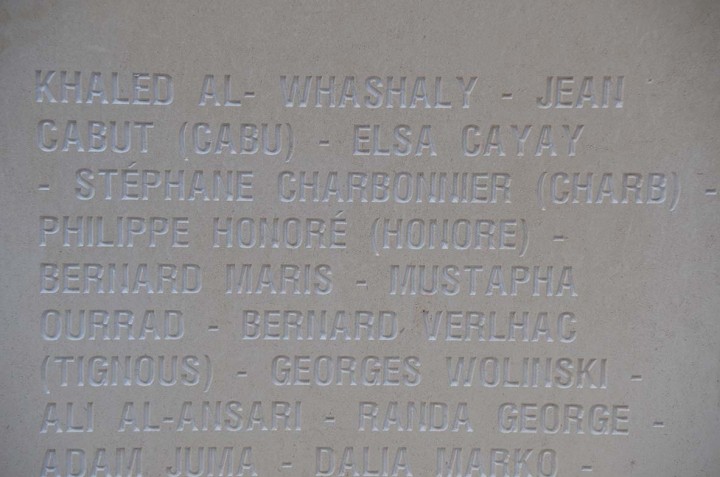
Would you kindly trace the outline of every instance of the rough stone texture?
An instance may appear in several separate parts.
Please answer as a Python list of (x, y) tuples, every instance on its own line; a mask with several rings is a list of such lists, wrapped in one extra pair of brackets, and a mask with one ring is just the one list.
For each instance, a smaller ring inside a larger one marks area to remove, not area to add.
[[(206, 467), (199, 475), (397, 475), (720, 476), (720, 392), (718, 260), (720, 62), (718, 1), (552, 1), (540, 2), (207, 2), (191, 1), (4, 2), (0, 12), (0, 137), (3, 256), (0, 383), (2, 476), (173, 475), (177, 454), (220, 462), (224, 447), (232, 447), (233, 470)], [(349, 331), (303, 340), (274, 322), (313, 310), (346, 311)], [(316, 202), (295, 196), (301, 171), (318, 172), (320, 199), (331, 171), (337, 172), (338, 194)], [(209, 189), (214, 171), (230, 174), (239, 200), (203, 200), (195, 171), (203, 171)], [(447, 172), (443, 203), (426, 195), (405, 199), (406, 178), (437, 180)], [(357, 311), (385, 317), (387, 339), (355, 328)], [(226, 247), (226, 234), (213, 235), (214, 219), (223, 227), (228, 218), (241, 225), (246, 246)], [(286, 224), (291, 235), (275, 247), (259, 225), (262, 218)], [(296, 74), (299, 89), (310, 76), (309, 106), (282, 100)], [(471, 384), (451, 386), (459, 357), (476, 366)], [(71, 229), (79, 216), (95, 231), (88, 247), (62, 224), (67, 215)], [(435, 431), (416, 418), (408, 431), (407, 402), (435, 415)], [(109, 285), (112, 263), (131, 269), (129, 290)], [(65, 330), (66, 312), (74, 324), (83, 310), (97, 310), (96, 326)], [(452, 199), (453, 174), (478, 181), (459, 202)], [(182, 317), (182, 337), (164, 340), (162, 319)], [(220, 420), (203, 430), (203, 402), (220, 406)], [(121, 137), (127, 120), (132, 144), (111, 149), (113, 123)], [(129, 471), (115, 468), (117, 448), (138, 458)], [(171, 104), (118, 104), (131, 97), (134, 73), (138, 101), (170, 102), (167, 85), (172, 82)], [(159, 264), (175, 264), (180, 271), (157, 286)], [(321, 94), (316, 108), (315, 80), (325, 89), (335, 76), (333, 101)], [(551, 373), (534, 385), (522, 373), (543, 370), (549, 358)], [(398, 94), (386, 95), (389, 75), (396, 89), (405, 76), (405, 109)], [(153, 333), (139, 330), (147, 310), (156, 310)], [(62, 71), (69, 83), (79, 71), (81, 87), (62, 94)], [(186, 170), (184, 200), (176, 187), (164, 188)], [(131, 339), (117, 322), (135, 316)], [(256, 328), (250, 310), (257, 310), (268, 327)], [(273, 423), (272, 405), (291, 418)], [(467, 87), (477, 78), (465, 104), (458, 77)], [(542, 108), (548, 80), (555, 101)], [(508, 321), (515, 312), (515, 339), (508, 335)], [(590, 200), (581, 186), (592, 172)], [(230, 293), (226, 279), (230, 264), (235, 266)], [(436, 317), (441, 320), (436, 340), (431, 339)], [(551, 290), (542, 281), (552, 266)], [(445, 219), (451, 243), (442, 244)], [(118, 216), (126, 237), (114, 233)], [(399, 219), (402, 248), (395, 246)], [(514, 461), (529, 454), (525, 468)], [(275, 155), (275, 125), (281, 138)], [(190, 280), (181, 285), (183, 264)], [(269, 137), (263, 153), (263, 124)]]

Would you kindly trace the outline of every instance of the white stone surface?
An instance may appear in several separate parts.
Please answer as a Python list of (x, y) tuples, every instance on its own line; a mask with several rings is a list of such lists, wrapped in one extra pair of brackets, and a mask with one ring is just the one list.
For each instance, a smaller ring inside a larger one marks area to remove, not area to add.
[(8, 476), (325, 476), (720, 476), (719, 164), (720, 3), (712, 1), (512, 1), (497, 2), (132, 1), (4, 2), (0, 11), (0, 155), (4, 169), (0, 183), (3, 263), (0, 330), (1, 474)]

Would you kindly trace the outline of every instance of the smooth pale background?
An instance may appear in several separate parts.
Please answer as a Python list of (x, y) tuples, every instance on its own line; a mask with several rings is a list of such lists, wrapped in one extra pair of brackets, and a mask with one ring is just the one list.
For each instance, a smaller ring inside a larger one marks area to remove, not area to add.
[[(562, 476), (580, 475), (581, 465), (592, 465), (597, 476), (720, 476), (720, 340), (718, 278), (718, 197), (703, 192), (720, 186), (718, 122), (720, 118), (720, 2), (704, 1), (381, 2), (4, 2), (0, 10), (1, 222), (3, 251), (0, 392), (2, 424), (0, 475), (38, 476), (45, 448), (144, 446), (146, 476), (162, 475), (177, 446), (254, 445), (259, 475), (312, 475), (315, 446), (409, 446), (416, 476), (433, 476), (435, 446), (557, 448)], [(423, 359), (423, 384), (417, 388), (276, 388), (269, 383), (269, 361), (276, 355), (327, 353), (326, 344), (236, 342), (232, 331), (238, 307), (363, 308), (369, 303), (406, 314), (407, 335), (395, 343), (334, 345), (333, 354), (420, 355)], [(207, 232), (210, 217), (237, 214), (331, 217), (342, 208), (350, 222), (347, 251), (213, 251), (205, 231), (189, 250), (86, 250), (37, 247), (39, 215), (186, 215)], [(332, 263), (336, 290), (330, 298), (293, 299), (226, 297), (220, 291), (223, 277), (207, 278), (204, 293), (189, 297), (38, 296), (38, 267), (42, 261), (194, 261), (220, 271), (224, 263)], [(481, 170), (513, 173), (513, 204), (476, 209), (468, 206), (279, 206), (272, 192), (276, 173), (285, 170)], [(433, 76), (479, 76), (471, 108), (433, 111), (282, 109), (279, 92), (279, 75)], [(386, 292), (387, 263), (573, 265), (580, 295), (574, 300), (496, 299), (479, 303), (468, 297), (389, 297)], [(126, 167), (136, 160), (141, 168), (256, 170), (258, 198), (250, 207), (216, 204), (80, 202), (73, 198), (75, 168)], [(213, 390), (205, 396), (197, 389), (56, 389), (49, 398), (40, 391), (40, 362), (46, 354), (210, 354), (216, 366)], [(123, 402), (150, 400), (169, 409), (190, 400), (302, 399), (305, 408), (303, 433), (118, 434), (114, 430)], [(373, 257), (366, 240), (368, 224), (376, 217), (522, 217), (530, 224), (531, 243), (526, 258), (506, 253), (400, 253)], [(444, 355), (608, 357), (611, 384), (606, 391), (448, 389), (445, 382)], [(578, 340), (571, 345), (446, 345), (424, 342), (414, 309), (572, 310), (580, 317)], [(183, 343), (113, 343), (47, 344), (39, 338), (39, 314), (45, 307), (181, 307), (190, 325)], [(538, 210), (534, 200), (535, 181), (541, 171), (677, 172), (683, 188), (677, 210), (646, 206), (575, 206)], [(35, 104), (33, 90), (35, 69), (171, 73), (175, 81), (175, 104), (163, 108)], [(631, 434), (626, 437), (502, 435), (497, 432), (496, 406), (503, 401), (631, 405)], [(299, 137), (295, 160), (289, 165), (264, 157), (178, 157), (176, 139), (180, 122), (292, 122)], [(459, 128), (467, 124), (586, 124), (575, 158), (463, 158), (459, 152)], [(152, 154), (45, 154), (34, 147), (35, 125), (43, 119), (154, 120)], [(353, 402), (364, 400), (432, 400), (473, 403), (474, 434), (356, 433)], [(625, 75), (625, 108), (617, 110), (537, 110), (534, 99), (543, 93), (547, 75)], [(437, 158), (357, 158), (350, 155), (353, 123), (432, 125), (439, 130)], [(96, 432), (86, 435), (39, 435), (42, 411), (49, 400), (96, 403)], [(254, 90), (258, 95), (238, 109), (196, 107), (204, 74), (233, 74), (239, 91)], [(330, 412), (339, 419), (335, 429), (326, 429), (321, 419)], [(208, 335), (207, 324), (218, 324), (225, 333)], [(371, 282), (367, 292), (354, 287), (359, 278)], [(570, 240), (560, 244), (551, 241), (553, 234), (566, 234)], [(244, 382), (233, 376), (242, 368), (250, 373)], [(332, 147), (320, 149), (316, 141), (328, 137)], [(293, 461), (292, 471), (279, 469), (281, 461)], [(512, 102), (499, 99), (505, 91), (515, 94)], [(50, 183), (49, 193), (36, 190), (40, 183)], [(642, 374), (643, 382), (629, 382), (631, 374)]]

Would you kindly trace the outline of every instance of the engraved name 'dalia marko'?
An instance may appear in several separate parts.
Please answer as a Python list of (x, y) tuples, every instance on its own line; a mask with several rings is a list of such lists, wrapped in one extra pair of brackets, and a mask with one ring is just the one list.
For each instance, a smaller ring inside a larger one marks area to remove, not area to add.
[[(436, 451), (436, 464), (435, 472), (431, 473), (424, 469), (420, 476), (451, 477), (465, 476), (470, 477), (500, 476), (553, 477), (558, 475), (558, 465), (557, 452), (552, 449), (501, 448), (497, 447), (480, 448), (438, 447)], [(315, 464), (315, 477), (344, 477), (348, 476), (361, 477), (410, 477), (414, 475), (412, 468), (413, 454), (405, 447), (375, 447), (367, 446), (359, 447), (349, 446), (342, 449), (330, 447), (316, 447)]]

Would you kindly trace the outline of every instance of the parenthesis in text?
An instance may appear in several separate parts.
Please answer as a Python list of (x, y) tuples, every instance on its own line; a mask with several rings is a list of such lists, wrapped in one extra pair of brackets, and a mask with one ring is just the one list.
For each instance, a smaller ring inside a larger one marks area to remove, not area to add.
[(180, 155), (183, 159), (187, 157), (186, 150), (185, 132), (187, 128), (187, 122), (184, 122), (181, 127), (180, 129), (179, 136), (179, 149)]
[(204, 355), (206, 362), (206, 366), (207, 370), (206, 375), (206, 380), (205, 387), (203, 392), (205, 393), (209, 392), (210, 387), (212, 382), (213, 373), (212, 366), (210, 358), (207, 354)]
[(677, 172), (671, 172), (671, 176), (673, 181), (673, 197), (670, 206), (670, 212), (674, 211), (679, 201), (681, 189), (679, 178)]
[(537, 198), (538, 204), (543, 211), (546, 210), (545, 204), (543, 199), (543, 195), (544, 183), (547, 172), (542, 172), (538, 180), (537, 187)]
[(49, 364), (50, 357), (48, 354), (43, 360), (41, 367), (41, 379), (43, 390), (45, 394), (50, 394), (47, 380), (47, 376), (48, 372), (47, 368)]
[(379, 217), (374, 220), (372, 225), (371, 228), (371, 245), (374, 252), (376, 256), (380, 256), (379, 251), (377, 245), (376, 237), (377, 231), (377, 225), (380, 219)]
[(288, 131), (288, 151), (285, 160), (286, 163), (289, 163), (292, 158), (292, 156), (294, 149), (294, 137), (292, 128), (290, 124), (289, 123), (285, 123)]
[(523, 240), (521, 246), (520, 257), (524, 257), (526, 252), (528, 248), (529, 243), (528, 230), (527, 223), (525, 219), (520, 219), (521, 224), (521, 228), (523, 236)]

